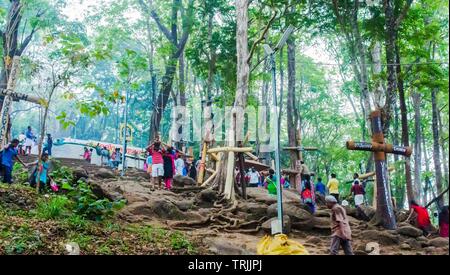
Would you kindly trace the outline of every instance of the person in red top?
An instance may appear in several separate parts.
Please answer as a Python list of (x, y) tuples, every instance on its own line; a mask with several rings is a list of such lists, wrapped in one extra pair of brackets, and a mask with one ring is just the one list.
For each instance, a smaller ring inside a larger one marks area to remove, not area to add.
[(432, 227), (430, 219), (428, 212), (426, 208), (419, 205), (413, 200), (411, 200), (410, 203), (411, 211), (409, 216), (406, 221), (408, 223), (414, 212), (417, 214), (417, 218), (416, 223), (417, 221), (417, 227), (423, 231), (424, 236), (428, 237), (431, 235)]
[(445, 238), (449, 238), (449, 206), (447, 205), (442, 208), (439, 214), (439, 234), (440, 236)]
[(164, 175), (164, 167), (163, 156), (165, 152), (163, 146), (160, 141), (159, 136), (157, 136), (152, 144), (150, 144), (147, 148), (148, 153), (152, 156), (152, 181), (154, 189), (156, 187), (156, 183), (158, 183), (158, 189), (161, 189), (161, 182), (162, 178)]

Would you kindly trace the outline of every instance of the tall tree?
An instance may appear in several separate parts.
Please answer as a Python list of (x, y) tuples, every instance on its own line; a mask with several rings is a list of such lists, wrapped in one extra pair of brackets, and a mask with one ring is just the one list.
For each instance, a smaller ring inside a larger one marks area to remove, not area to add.
[[(167, 105), (169, 97), (171, 94), (173, 81), (176, 73), (177, 63), (185, 48), (191, 30), (193, 9), (193, 0), (189, 0), (186, 9), (180, 0), (173, 0), (172, 5), (170, 24), (170, 30), (165, 26), (156, 11), (152, 0), (150, 0), (146, 3), (142, 0), (139, 1), (145, 12), (149, 13), (151, 17), (155, 22), (161, 32), (171, 44), (170, 53), (166, 62), (165, 70), (159, 94), (153, 111), (151, 116), (150, 139), (151, 141), (158, 134), (163, 113)], [(179, 36), (178, 27), (178, 14), (181, 13), (182, 29), (181, 37)]]

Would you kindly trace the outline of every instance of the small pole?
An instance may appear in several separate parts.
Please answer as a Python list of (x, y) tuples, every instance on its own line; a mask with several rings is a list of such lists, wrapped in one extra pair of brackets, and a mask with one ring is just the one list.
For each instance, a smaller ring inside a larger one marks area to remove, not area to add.
[(281, 182), (280, 175), (281, 177), (280, 168), (280, 154), (279, 150), (280, 146), (279, 141), (279, 128), (278, 121), (279, 123), (276, 89), (276, 65), (274, 57), (274, 52), (270, 56), (271, 67), (272, 71), (272, 85), (273, 99), (275, 107), (275, 113), (274, 111), (275, 121), (274, 125), (275, 135), (275, 169), (277, 188), (277, 209), (278, 215), (279, 227), (281, 231), (280, 233), (283, 233), (283, 220), (282, 197), (282, 191)]
[(124, 131), (123, 135), (124, 139), (123, 151), (122, 160), (122, 168), (121, 175), (122, 177), (125, 175), (126, 163), (125, 165), (126, 160), (127, 144), (127, 134), (128, 114), (127, 116), (128, 111), (128, 107), (129, 93), (128, 88), (126, 91), (126, 95), (124, 113)]

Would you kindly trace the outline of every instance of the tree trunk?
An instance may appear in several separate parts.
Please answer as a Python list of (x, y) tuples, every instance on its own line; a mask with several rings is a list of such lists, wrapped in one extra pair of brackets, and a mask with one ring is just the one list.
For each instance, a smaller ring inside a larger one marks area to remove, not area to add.
[[(396, 44), (396, 62), (397, 64), (396, 69), (396, 73), (398, 81), (398, 86), (401, 116), (402, 134), (402, 142), (403, 146), (409, 146), (409, 139), (408, 122), (407, 111), (404, 86), (403, 77), (401, 73), (401, 61), (400, 57), (399, 48)], [(405, 173), (406, 187), (408, 202), (415, 199), (415, 197), (412, 180), (411, 169), (411, 163), (409, 157), (405, 157)]]
[(422, 137), (421, 128), (421, 115), (420, 113), (421, 97), (420, 93), (414, 91), (412, 95), (414, 110), (414, 125), (415, 131), (414, 154), (414, 184), (416, 193), (416, 198), (422, 198), (421, 177), (421, 163), (422, 165), (421, 156), (422, 152), (421, 151), (421, 141)]
[(386, 134), (389, 128), (392, 115), (392, 107), (395, 106), (397, 86), (396, 65), (395, 67), (396, 55), (396, 48), (395, 50), (396, 40), (395, 20), (394, 9), (394, 0), (384, 0), (385, 24), (385, 44), (386, 52), (387, 74), (387, 82), (386, 101), (384, 106), (382, 110), (383, 118), (383, 132)]
[[(435, 179), (436, 183), (437, 193), (441, 193), (443, 189), (442, 186), (442, 174), (441, 167), (440, 150), (439, 137), (438, 118), (437, 95), (438, 90), (435, 88), (433, 88), (431, 98), (432, 96), (432, 122), (433, 144), (433, 155), (435, 174)], [(438, 204), (441, 208), (444, 204), (443, 197), (439, 197)]]
[[(296, 108), (295, 103), (296, 103), (295, 96), (296, 91), (295, 88), (296, 77), (295, 58), (295, 42), (294, 38), (290, 38), (287, 42), (288, 53), (288, 84), (287, 107), (287, 122), (288, 134), (289, 146), (293, 147), (297, 146), (297, 138), (296, 134), (297, 130), (297, 126), (294, 121), (294, 117), (293, 117), (296, 112)], [(298, 152), (291, 150), (290, 152), (291, 168), (294, 169), (298, 158)]]
[(439, 130), (440, 134), (440, 142), (442, 157), (443, 163), (444, 177), (444, 181), (448, 187), (449, 174), (448, 161), (447, 157), (448, 157), (447, 149), (446, 151), (444, 136), (443, 136), (445, 132), (444, 132), (441, 114), (440, 110), (438, 113)]

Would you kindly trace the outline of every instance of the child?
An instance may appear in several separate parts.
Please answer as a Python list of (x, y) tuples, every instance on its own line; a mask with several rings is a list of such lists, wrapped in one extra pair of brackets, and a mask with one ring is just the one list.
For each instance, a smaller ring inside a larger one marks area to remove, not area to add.
[(269, 170), (269, 175), (266, 177), (265, 182), (265, 188), (267, 189), (270, 196), (275, 196), (277, 195), (277, 191), (276, 180), (275, 171), (272, 169)]
[(87, 147), (84, 147), (84, 151), (83, 156), (82, 154), (84, 160), (89, 161), (89, 151)]
[(152, 170), (152, 156), (149, 154), (146, 159), (147, 168), (146, 172), (150, 175), (151, 178)]
[(164, 173), (165, 190), (170, 190), (173, 177), (175, 170), (175, 166), (174, 161), (173, 154), (171, 154), (171, 148), (169, 148), (166, 152), (163, 157)]
[[(33, 175), (32, 175), (34, 179), (30, 182), (30, 186), (35, 187), (37, 183), (39, 186), (40, 191), (44, 190), (47, 184), (48, 179), (52, 180), (51, 179), (49, 175), (48, 176), (49, 163), (48, 161), (49, 157), (48, 153), (43, 153), (41, 157), (41, 164), (35, 168)], [(34, 164), (38, 165), (38, 161)], [(38, 176), (38, 172), (39, 174), (39, 178), (37, 178)]]

